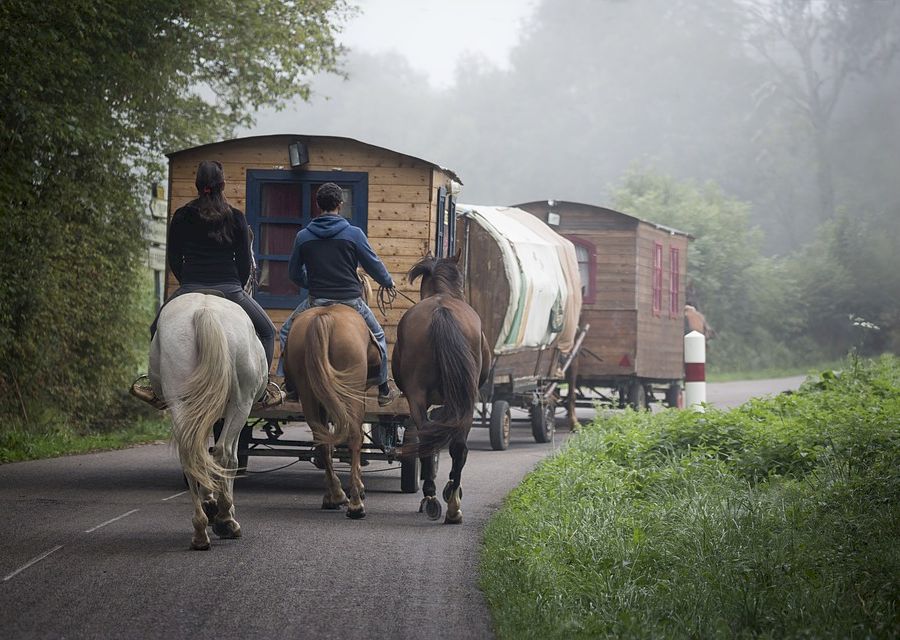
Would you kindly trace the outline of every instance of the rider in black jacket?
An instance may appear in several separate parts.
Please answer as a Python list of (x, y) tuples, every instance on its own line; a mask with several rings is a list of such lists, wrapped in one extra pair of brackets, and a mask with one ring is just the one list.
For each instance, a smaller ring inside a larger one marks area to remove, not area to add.
[[(249, 230), (244, 214), (227, 203), (224, 194), (225, 181), (222, 165), (214, 161), (204, 161), (198, 166), (196, 182), (198, 197), (176, 211), (170, 222), (167, 241), (168, 266), (181, 285), (166, 302), (182, 294), (211, 289), (221, 292), (224, 297), (238, 304), (248, 314), (263, 345), (269, 369), (273, 360), (275, 327), (262, 307), (243, 290), (251, 274), (251, 260)], [(132, 394), (159, 407), (161, 403), (149, 385), (136, 384), (132, 388)], [(261, 401), (265, 407), (280, 402), (283, 394), (274, 382), (270, 382), (266, 394)], [(158, 316), (151, 326), (151, 339), (155, 336)]]

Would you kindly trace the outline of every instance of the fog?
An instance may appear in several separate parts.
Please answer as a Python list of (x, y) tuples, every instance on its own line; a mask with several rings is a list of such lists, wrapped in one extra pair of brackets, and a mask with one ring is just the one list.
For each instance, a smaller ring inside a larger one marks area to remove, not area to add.
[(345, 136), (426, 159), (456, 171), (464, 181), (463, 200), (499, 204), (551, 198), (609, 205), (612, 192), (629, 170), (647, 170), (701, 183), (713, 180), (730, 196), (750, 203), (754, 221), (764, 230), (767, 253), (783, 253), (807, 243), (816, 228), (840, 214), (894, 206), (900, 199), (900, 66), (897, 62), (900, 8), (894, 1), (708, 0), (545, 0), (538, 2), (504, 68), (495, 67), (481, 55), (459, 58), (455, 75), (446, 88), (437, 88), (401, 54), (348, 51), (344, 66), (349, 78), (315, 77), (313, 101), (258, 113), (256, 126), (240, 135), (282, 132)]

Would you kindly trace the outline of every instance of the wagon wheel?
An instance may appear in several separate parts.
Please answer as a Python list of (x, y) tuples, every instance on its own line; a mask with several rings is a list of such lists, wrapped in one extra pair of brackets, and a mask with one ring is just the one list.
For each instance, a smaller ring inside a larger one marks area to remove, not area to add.
[(406, 493), (418, 493), (420, 486), (420, 461), (418, 457), (414, 456), (406, 456), (400, 459), (401, 475), (401, 492)]
[(555, 433), (555, 401), (549, 399), (549, 401), (531, 405), (530, 412), (532, 431), (535, 441), (539, 443), (546, 443), (552, 441)]
[(665, 400), (667, 406), (673, 408), (680, 408), (682, 405), (682, 390), (680, 384), (677, 382), (672, 382), (666, 391)]
[(649, 409), (649, 404), (647, 394), (644, 385), (640, 379), (635, 378), (630, 384), (628, 391), (628, 404), (636, 411), (640, 411)]
[(237, 447), (238, 451), (237, 460), (238, 468), (239, 470), (237, 474), (239, 476), (245, 476), (247, 473), (247, 469), (249, 458), (249, 453), (247, 453), (252, 435), (252, 426), (249, 424), (245, 424), (239, 436)]
[(496, 400), (492, 405), (489, 427), (490, 442), (493, 450), (507, 450), (510, 440), (510, 429), (511, 421), (509, 403), (504, 400)]

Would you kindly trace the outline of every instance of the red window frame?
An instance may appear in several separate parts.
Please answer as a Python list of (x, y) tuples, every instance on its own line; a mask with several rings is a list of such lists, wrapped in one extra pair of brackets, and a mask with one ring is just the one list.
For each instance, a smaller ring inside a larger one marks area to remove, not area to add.
[(679, 297), (680, 283), (680, 250), (676, 247), (670, 247), (669, 284), (669, 318), (678, 318), (682, 311)]
[(574, 244), (583, 248), (588, 252), (588, 282), (582, 284), (583, 287), (582, 298), (582, 304), (594, 304), (596, 301), (596, 272), (597, 268), (596, 255), (596, 246), (592, 243), (582, 237), (574, 235), (563, 235)]
[(654, 242), (653, 266), (651, 288), (652, 286), (652, 313), (657, 316), (661, 315), (662, 299), (663, 268), (662, 266), (663, 246), (661, 242)]

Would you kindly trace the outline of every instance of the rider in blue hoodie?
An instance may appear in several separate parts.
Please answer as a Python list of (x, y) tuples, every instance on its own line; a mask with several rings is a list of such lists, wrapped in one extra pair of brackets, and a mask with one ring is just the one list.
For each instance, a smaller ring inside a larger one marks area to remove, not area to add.
[[(311, 307), (340, 303), (356, 309), (362, 316), (376, 340), (382, 357), (379, 379), (379, 405), (387, 406), (400, 394), (388, 381), (387, 345), (384, 332), (371, 310), (362, 298), (362, 286), (356, 274), (357, 266), (361, 267), (382, 286), (393, 290), (394, 283), (385, 266), (375, 253), (362, 230), (350, 224), (340, 213), (343, 196), (341, 188), (336, 183), (325, 183), (317, 190), (316, 200), (321, 213), (312, 220), (308, 226), (297, 234), (289, 263), (289, 277), (296, 285), (309, 290), (309, 297), (303, 300), (284, 324), (279, 334), (283, 351), (293, 320), (301, 312)], [(283, 374), (283, 357), (278, 371)]]

